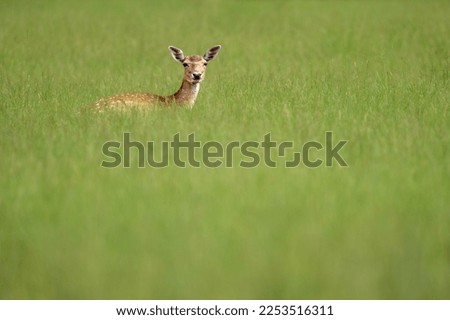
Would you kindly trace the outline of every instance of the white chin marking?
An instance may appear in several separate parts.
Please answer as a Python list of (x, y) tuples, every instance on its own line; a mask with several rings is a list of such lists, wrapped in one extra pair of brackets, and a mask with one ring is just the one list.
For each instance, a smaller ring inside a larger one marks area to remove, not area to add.
[(194, 97), (194, 101), (195, 100), (198, 94), (199, 90), (199, 83), (195, 83), (193, 87), (192, 88)]

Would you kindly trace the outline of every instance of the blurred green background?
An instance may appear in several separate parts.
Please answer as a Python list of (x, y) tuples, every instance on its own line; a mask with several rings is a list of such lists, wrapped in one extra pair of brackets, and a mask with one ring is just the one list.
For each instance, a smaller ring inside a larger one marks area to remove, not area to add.
[[(0, 299), (450, 299), (450, 140), (449, 102), (450, 3), (446, 1), (224, 1), (217, 0), (119, 1), (24, 1), (0, 0)], [(333, 131), (335, 138), (350, 140), (341, 153), (351, 167), (274, 169), (261, 165), (255, 169), (199, 168), (100, 168), (102, 144), (108, 140), (121, 140), (123, 132), (130, 132), (134, 140), (158, 142), (171, 139), (177, 131), (184, 137), (193, 131), (200, 141), (261, 140), (268, 131), (275, 140), (292, 140), (298, 145), (310, 140), (323, 141), (325, 131)], [(187, 54), (201, 54), (217, 43), (224, 47), (211, 65), (193, 111), (177, 108), (97, 114), (85, 108), (99, 98), (131, 90), (169, 95), (179, 87), (183, 68), (170, 57), (166, 46), (175, 44)]]

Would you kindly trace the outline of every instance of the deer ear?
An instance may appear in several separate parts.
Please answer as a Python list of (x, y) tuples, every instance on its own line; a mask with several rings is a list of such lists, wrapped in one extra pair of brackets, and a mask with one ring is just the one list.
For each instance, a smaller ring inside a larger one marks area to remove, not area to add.
[(185, 59), (185, 58), (184, 54), (182, 50), (173, 46), (169, 46), (168, 48), (172, 56), (175, 60), (180, 62), (182, 63)]
[(208, 50), (203, 57), (206, 61), (210, 61), (214, 59), (220, 50), (221, 49), (221, 45), (216, 45)]

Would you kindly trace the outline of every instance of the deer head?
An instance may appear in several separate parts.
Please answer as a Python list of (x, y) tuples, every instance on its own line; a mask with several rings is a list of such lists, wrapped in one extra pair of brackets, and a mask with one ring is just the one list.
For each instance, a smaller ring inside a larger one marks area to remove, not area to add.
[(184, 68), (184, 80), (192, 84), (198, 84), (205, 78), (205, 74), (206, 68), (209, 62), (214, 59), (220, 50), (222, 46), (218, 45), (208, 50), (203, 56), (195, 55), (185, 56), (182, 50), (173, 46), (169, 46), (169, 50), (171, 54), (174, 59), (182, 64)]

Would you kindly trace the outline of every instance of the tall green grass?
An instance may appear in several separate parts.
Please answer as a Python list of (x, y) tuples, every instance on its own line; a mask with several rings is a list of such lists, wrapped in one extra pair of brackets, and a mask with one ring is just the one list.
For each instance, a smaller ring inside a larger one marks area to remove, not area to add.
[[(47, 1), (35, 2), (2, 0), (0, 10), (0, 299), (450, 299), (450, 141), (449, 100), (450, 4), (446, 1), (163, 1)], [(255, 169), (199, 168), (101, 168), (101, 147), (107, 140), (119, 140), (126, 131), (136, 140), (166, 141), (179, 131), (183, 137), (194, 131), (199, 141), (261, 140), (268, 131), (277, 140), (292, 140), (298, 145), (310, 140), (322, 141), (326, 131), (333, 131), (335, 138), (350, 140), (342, 152), (350, 167), (275, 169), (261, 165)], [(175, 108), (146, 112), (96, 114), (85, 108), (100, 97), (130, 91), (170, 94), (178, 88), (183, 68), (172, 60), (166, 48), (174, 44), (188, 54), (201, 53), (216, 43), (224, 46), (217, 59), (212, 62), (193, 111)]]

